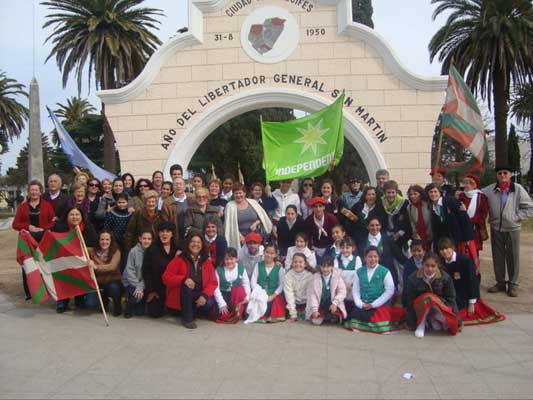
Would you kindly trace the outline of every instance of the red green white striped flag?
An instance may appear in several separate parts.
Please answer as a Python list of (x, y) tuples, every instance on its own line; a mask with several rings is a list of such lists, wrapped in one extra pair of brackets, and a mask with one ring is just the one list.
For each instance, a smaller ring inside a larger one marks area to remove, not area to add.
[(28, 231), (21, 231), (19, 234), (17, 246), (17, 262), (22, 266), (27, 279), (28, 288), (32, 296), (32, 302), (36, 304), (42, 303), (50, 298), (39, 267), (40, 265), (39, 254), (37, 250), (38, 244)]
[(66, 233), (45, 232), (41, 241), (34, 252), (34, 264), (39, 271), (48, 293), (55, 300), (61, 300), (95, 291), (96, 287), (82, 249), (82, 245), (76, 229)]
[(449, 74), (447, 93), (445, 103), (442, 110), (441, 121), (441, 131), (459, 143), (471, 152), (473, 156), (474, 166), (471, 162), (463, 163), (456, 163), (455, 167), (470, 165), (471, 169), (482, 169), (483, 162), (488, 152), (488, 147), (481, 113), (473, 95), (460, 74), (452, 65)]

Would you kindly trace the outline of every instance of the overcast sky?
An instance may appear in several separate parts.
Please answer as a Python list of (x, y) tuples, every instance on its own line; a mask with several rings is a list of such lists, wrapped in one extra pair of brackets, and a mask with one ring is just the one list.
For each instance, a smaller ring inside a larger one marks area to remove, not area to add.
[[(41, 129), (48, 134), (53, 126), (46, 115), (45, 106), (55, 109), (57, 103), (66, 103), (66, 99), (77, 95), (77, 86), (73, 74), (65, 89), (62, 88), (62, 77), (53, 59), (45, 62), (51, 48), (50, 43), (43, 43), (51, 31), (42, 29), (48, 10), (33, 0), (0, 0), (0, 70), (5, 71), (10, 78), (15, 79), (28, 87), (33, 75), (37, 78), (40, 87)], [(441, 72), (439, 63), (430, 64), (427, 48), (429, 40), (443, 23), (442, 18), (433, 23), (431, 17), (433, 8), (428, 0), (412, 0), (401, 2), (389, 0), (373, 0), (375, 30), (388, 41), (403, 63), (411, 70), (416, 73), (433, 77)], [(161, 27), (158, 35), (164, 43), (180, 28), (187, 25), (187, 0), (146, 0), (144, 4), (149, 7), (161, 8), (167, 17), (161, 18)], [(18, 153), (27, 141), (27, 128), (19, 139), (10, 144), (10, 151), (2, 156), (2, 174), (10, 167), (15, 165)], [(86, 78), (83, 82), (82, 97), (88, 97), (91, 103), (100, 109), (100, 102), (93, 87), (89, 90)], [(35, 25), (35, 47), (33, 43), (33, 29)], [(33, 11), (35, 7), (35, 24), (33, 23)], [(35, 49), (35, 63), (33, 62)], [(35, 64), (35, 75), (33, 71)]]

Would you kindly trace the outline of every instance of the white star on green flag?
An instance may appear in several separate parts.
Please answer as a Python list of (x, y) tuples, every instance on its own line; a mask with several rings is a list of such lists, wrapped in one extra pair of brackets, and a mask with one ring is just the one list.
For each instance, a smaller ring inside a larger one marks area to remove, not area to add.
[(329, 128), (323, 129), (321, 127), (323, 120), (322, 118), (317, 124), (313, 126), (310, 121), (306, 128), (295, 128), (303, 135), (292, 143), (300, 143), (304, 145), (300, 154), (304, 154), (307, 150), (312, 149), (314, 155), (317, 155), (317, 145), (322, 144), (327, 144), (327, 143), (322, 136), (329, 131)]

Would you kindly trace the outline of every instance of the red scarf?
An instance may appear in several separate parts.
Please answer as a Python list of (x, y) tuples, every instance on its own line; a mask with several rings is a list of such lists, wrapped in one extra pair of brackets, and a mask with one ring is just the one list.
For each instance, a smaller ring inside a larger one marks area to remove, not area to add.
[(419, 200), (419, 203), (413, 205), (417, 210), (417, 219), (416, 228), (417, 232), (421, 239), (425, 242), (429, 241), (428, 240), (427, 232), (425, 223), (422, 210), (423, 206), (423, 202)]
[(501, 191), (504, 192), (508, 192), (511, 184), (511, 181), (508, 182), (504, 184), (498, 183), (498, 185)]

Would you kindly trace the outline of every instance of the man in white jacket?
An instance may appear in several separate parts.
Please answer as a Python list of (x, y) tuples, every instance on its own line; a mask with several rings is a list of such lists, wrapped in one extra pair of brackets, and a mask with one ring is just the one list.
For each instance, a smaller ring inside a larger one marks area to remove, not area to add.
[(280, 182), (280, 188), (275, 190), (272, 194), (278, 203), (278, 207), (274, 212), (272, 219), (278, 222), (281, 217), (285, 216), (285, 211), (288, 205), (294, 205), (297, 209), (297, 213), (301, 216), (300, 200), (299, 195), (291, 190), (292, 179), (288, 179)]

